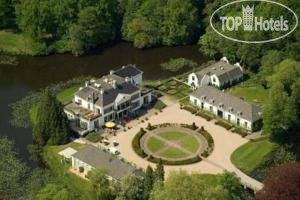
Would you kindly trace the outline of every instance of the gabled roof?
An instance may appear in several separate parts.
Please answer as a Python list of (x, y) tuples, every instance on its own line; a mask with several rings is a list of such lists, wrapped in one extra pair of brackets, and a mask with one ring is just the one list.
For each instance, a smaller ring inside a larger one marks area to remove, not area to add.
[(197, 89), (191, 94), (190, 95), (210, 104), (211, 104), (217, 107), (221, 105), (222, 105), (222, 109), (235, 115), (240, 114), (240, 117), (249, 121), (254, 122), (260, 119), (261, 119), (261, 108), (258, 106), (245, 101), (237, 97), (231, 95), (227, 93), (221, 91), (213, 87), (207, 86), (202, 86)]
[(240, 67), (235, 65), (232, 65), (228, 63), (223, 61), (220, 61), (207, 67), (195, 73), (200, 81), (205, 74), (211, 75), (215, 74), (219, 79), (221, 83), (221, 84), (229, 81), (238, 76), (242, 76), (243, 74), (243, 73)]
[(128, 66), (123, 66), (122, 68), (115, 71), (113, 73), (118, 76), (125, 78), (126, 77), (132, 77), (137, 75), (143, 73), (141, 70), (137, 69), (135, 65), (126, 65)]
[(98, 148), (92, 145), (88, 145), (71, 156), (75, 158), (76, 158), (89, 165), (95, 168), (98, 168), (107, 170), (109, 176), (110, 176), (116, 179), (120, 179), (128, 175), (133, 173), (139, 176), (140, 176), (144, 175), (142, 171), (135, 168), (129, 164), (122, 161), (115, 156), (107, 152), (105, 152)]

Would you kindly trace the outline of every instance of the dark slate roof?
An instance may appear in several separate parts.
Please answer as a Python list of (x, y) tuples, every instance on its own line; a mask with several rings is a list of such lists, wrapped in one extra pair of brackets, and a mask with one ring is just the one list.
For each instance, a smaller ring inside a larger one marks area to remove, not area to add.
[(113, 89), (113, 88), (104, 92), (103, 97), (103, 106), (105, 106), (109, 104), (113, 103), (118, 95), (119, 94), (131, 94), (140, 90), (138, 87), (133, 84), (129, 82), (125, 82), (125, 83), (118, 85), (117, 85), (116, 89)]
[(243, 73), (239, 66), (232, 65), (227, 63), (228, 62), (220, 61), (216, 63), (211, 65), (206, 68), (205, 68), (200, 71), (196, 72), (196, 74), (199, 80), (201, 80), (204, 75), (207, 74), (211, 75), (214, 74), (218, 77), (221, 83), (222, 84), (229, 81), (235, 77), (243, 75)]
[(142, 176), (143, 174), (142, 170), (137, 169), (132, 166), (129, 164), (122, 161), (115, 156), (107, 152), (105, 152), (98, 148), (92, 145), (88, 145), (71, 156), (75, 158), (76, 158), (89, 165), (95, 168), (97, 168), (104, 169), (108, 171), (108, 175), (116, 179), (120, 179), (132, 173), (138, 176)]
[[(258, 106), (245, 101), (237, 97), (231, 95), (227, 93), (221, 91), (213, 87), (207, 86), (202, 86), (195, 90), (191, 95), (203, 101), (216, 106), (223, 105), (223, 109), (227, 111), (236, 115), (237, 113), (241, 113), (240, 117), (249, 121), (254, 122), (260, 119), (261, 119), (261, 108)], [(210, 101), (214, 99), (214, 102)]]
[(113, 73), (117, 75), (118, 76), (125, 78), (126, 77), (132, 77), (144, 72), (140, 71), (142, 70), (137, 69), (135, 65), (126, 65), (128, 66), (123, 66), (122, 68), (115, 71)]
[[(114, 102), (118, 94), (126, 94), (131, 95), (131, 94), (140, 90), (140, 88), (133, 84), (129, 82), (124, 82), (120, 84), (116, 84), (116, 88), (110, 87), (106, 87), (106, 91), (104, 88), (97, 88), (91, 85), (88, 86), (83, 88), (74, 94), (77, 96), (81, 98), (86, 100), (94, 95), (94, 101), (93, 103), (99, 106), (105, 106), (110, 104)], [(102, 95), (100, 91), (102, 89), (103, 89), (103, 93)]]

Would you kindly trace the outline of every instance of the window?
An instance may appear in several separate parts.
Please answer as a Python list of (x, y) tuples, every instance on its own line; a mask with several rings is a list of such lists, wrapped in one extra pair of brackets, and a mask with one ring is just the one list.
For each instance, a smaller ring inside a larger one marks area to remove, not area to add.
[(216, 82), (216, 80), (214, 76), (213, 78), (213, 82)]
[(197, 99), (194, 99), (194, 104), (197, 105)]
[(82, 104), (82, 100), (80, 99), (79, 98), (77, 102), (80, 106)]
[(231, 121), (231, 116), (232, 115), (228, 114), (228, 121)]
[(97, 109), (97, 113), (100, 114), (100, 109)]
[(192, 81), (196, 80), (195, 79), (194, 75), (193, 77), (192, 75)]
[(248, 124), (246, 121), (244, 124), (245, 128), (247, 128)]
[(209, 108), (211, 113), (212, 111), (213, 113), (213, 107), (211, 105)]

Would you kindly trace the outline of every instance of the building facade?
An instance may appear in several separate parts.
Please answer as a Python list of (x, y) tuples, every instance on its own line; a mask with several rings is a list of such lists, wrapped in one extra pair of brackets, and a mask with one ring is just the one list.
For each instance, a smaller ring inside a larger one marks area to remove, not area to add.
[(127, 65), (116, 71), (110, 71), (109, 74), (98, 79), (93, 79), (86, 82), (84, 87), (81, 87), (74, 95), (73, 101), (66, 104), (64, 110), (71, 122), (71, 127), (81, 135), (83, 135), (89, 132), (102, 127), (107, 121), (121, 121), (132, 116), (144, 105), (148, 105), (152, 100), (152, 90), (142, 87), (143, 79), (143, 72), (138, 69), (133, 65)]
[(228, 60), (226, 58), (222, 58), (220, 61), (200, 71), (191, 73), (188, 77), (188, 83), (191, 87), (195, 89), (199, 87), (207, 85), (211, 85), (216, 87), (219, 88), (223, 88), (231, 85), (235, 82), (242, 80), (243, 76), (243, 69), (238, 63), (234, 65), (229, 64)]
[(219, 117), (250, 131), (255, 131), (261, 129), (261, 108), (258, 106), (247, 102), (239, 98), (223, 92), (213, 87), (207, 86), (203, 86), (196, 89), (190, 96), (190, 102), (204, 110), (208, 111)]

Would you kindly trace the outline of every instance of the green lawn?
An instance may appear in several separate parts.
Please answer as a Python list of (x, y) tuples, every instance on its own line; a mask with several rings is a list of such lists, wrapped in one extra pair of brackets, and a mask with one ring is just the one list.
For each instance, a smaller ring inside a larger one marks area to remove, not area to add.
[(12, 54), (25, 54), (32, 55), (33, 53), (32, 49), (29, 46), (29, 41), (22, 35), (7, 31), (0, 31), (0, 51), (6, 52)]
[(230, 93), (234, 95), (239, 97), (243, 97), (246, 101), (257, 103), (262, 103), (267, 99), (268, 95), (268, 90), (266, 90), (261, 86), (251, 86), (245, 87), (247, 86), (241, 87), (243, 86), (238, 86), (231, 89), (230, 88)]
[(64, 90), (57, 94), (57, 99), (62, 102), (64, 102), (72, 100), (73, 96), (76, 91), (78, 91), (79, 87), (83, 86), (81, 84), (77, 84), (73, 86)]
[(160, 100), (157, 100), (154, 106), (155, 109), (160, 110), (164, 109), (166, 106), (167, 105)]
[(249, 142), (235, 150), (231, 156), (231, 160), (236, 167), (237, 167), (247, 174), (250, 174), (255, 168), (261, 164), (263, 160), (276, 146), (275, 144), (267, 140), (263, 140), (261, 141), (253, 142)]
[(167, 140), (175, 141), (178, 140), (187, 135), (186, 133), (173, 131), (168, 131), (170, 132), (162, 132), (158, 134), (161, 137)]
[(170, 147), (168, 149), (159, 154), (161, 156), (167, 158), (183, 158), (187, 156), (188, 155), (184, 152), (176, 148)]
[(151, 152), (155, 153), (156, 152), (161, 149), (165, 147), (165, 143), (158, 139), (154, 137), (153, 137), (149, 138), (149, 139), (147, 143), (147, 146)]
[(180, 141), (180, 146), (191, 152), (195, 153), (199, 148), (199, 143), (195, 137), (191, 136), (187, 136)]
[(77, 150), (78, 150), (84, 147), (85, 145), (72, 142), (66, 145), (54, 146), (48, 146), (44, 147), (43, 156), (44, 161), (45, 161), (51, 170), (58, 179), (67, 185), (74, 191), (81, 196), (81, 200), (82, 199), (92, 200), (96, 198), (95, 193), (92, 188), (92, 186), (89, 181), (83, 179), (72, 173), (68, 171), (69, 167), (71, 166), (70, 163), (62, 162), (61, 161), (62, 157), (56, 153), (68, 147), (71, 147)]

